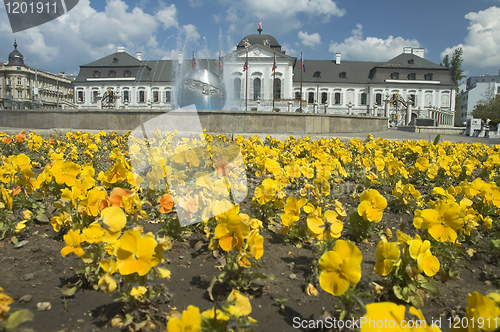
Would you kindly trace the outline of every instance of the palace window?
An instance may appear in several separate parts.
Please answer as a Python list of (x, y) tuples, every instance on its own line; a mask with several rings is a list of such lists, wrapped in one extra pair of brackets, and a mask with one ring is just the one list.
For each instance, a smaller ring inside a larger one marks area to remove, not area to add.
[(166, 103), (170, 103), (172, 99), (171, 96), (171, 90), (166, 90), (165, 93), (165, 101)]
[(321, 73), (320, 71), (316, 71), (313, 73), (313, 77), (316, 78), (321, 78)]
[(327, 104), (328, 94), (327, 92), (322, 92), (321, 97), (321, 104)]
[(424, 75), (424, 79), (427, 80), (431, 80), (433, 79), (433, 75), (432, 73), (428, 73)]
[(81, 91), (81, 90), (77, 92), (77, 102), (79, 103), (83, 103), (85, 102), (85, 98), (84, 91)]
[(153, 93), (153, 102), (155, 103), (159, 103), (160, 99), (159, 101), (159, 92), (158, 90), (154, 90)]
[(409, 73), (408, 76), (408, 80), (416, 80), (416, 74), (414, 73)]
[(390, 79), (399, 79), (399, 73), (397, 72), (392, 72), (390, 77), (392, 78)]
[(360, 105), (367, 105), (367, 93), (361, 93), (360, 98)]
[(22, 99), (22, 91), (18, 91), (18, 98), (21, 99)]
[(308, 103), (312, 104), (313, 102), (314, 104), (314, 92), (309, 92), (308, 95)]
[(377, 93), (375, 97), (375, 101), (376, 105), (382, 105), (382, 95), (381, 93)]
[(276, 78), (274, 83), (274, 95), (275, 99), (281, 99), (281, 80), (280, 78)]
[(234, 88), (234, 93), (233, 95), (235, 100), (237, 100), (241, 99), (241, 80), (240, 78), (236, 78), (235, 77), (233, 86)]
[(130, 99), (129, 91), (127, 90), (123, 90), (123, 94), (122, 92), (123, 98), (123, 102), (125, 103), (129, 103)]
[(347, 76), (346, 72), (340, 72), (339, 74), (339, 78), (347, 78)]
[(138, 103), (145, 103), (145, 92), (144, 90), (140, 90), (139, 92), (138, 90)]
[(108, 75), (111, 79), (112, 78), (116, 77), (116, 71), (112, 70), (110, 71), (109, 71)]
[(17, 83), (18, 85), (22, 85), (22, 78), (20, 77), (17, 78)]
[(339, 105), (341, 104), (341, 94), (340, 92), (336, 92), (334, 95), (334, 104)]
[(97, 90), (93, 90), (92, 93), (92, 97), (91, 101), (92, 103), (96, 103), (98, 98), (99, 92)]
[(296, 91), (295, 94), (295, 99), (299, 99), (300, 100), (301, 99), (301, 95), (300, 91)]
[(130, 77), (131, 75), (131, 71), (130, 70), (126, 70), (123, 72), (123, 76), (126, 77)]
[(254, 91), (253, 92), (253, 100), (256, 101), (261, 99), (261, 79), (259, 78), (255, 78), (253, 84)]
[(95, 78), (99, 78), (100, 76), (100, 71), (94, 71), (93, 74), (94, 79)]

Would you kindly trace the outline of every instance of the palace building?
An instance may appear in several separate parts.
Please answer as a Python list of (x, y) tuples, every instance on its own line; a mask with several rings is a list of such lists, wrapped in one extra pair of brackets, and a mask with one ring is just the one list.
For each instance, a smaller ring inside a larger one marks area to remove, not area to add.
[(87, 109), (108, 107), (141, 109), (156, 108), (172, 109), (176, 107), (176, 84), (186, 71), (192, 70), (195, 61), (197, 67), (213, 71), (222, 78), (226, 90), (226, 104), (224, 108), (230, 110), (259, 110), (298, 111), (340, 114), (383, 116), (388, 107), (394, 115), (410, 105), (412, 118), (434, 119), (436, 124), (453, 127), (456, 89), (449, 69), (426, 60), (423, 49), (406, 47), (401, 54), (385, 62), (353, 61), (343, 60), (341, 53), (335, 54), (335, 59), (321, 60), (304, 60), (301, 67), (301, 59), (287, 55), (273, 36), (264, 34), (260, 28), (257, 34), (248, 35), (239, 42), (234, 52), (217, 59), (185, 59), (181, 53), (178, 60), (143, 60), (140, 52), (135, 57), (127, 53), (124, 47), (119, 47), (117, 52), (83, 66), (74, 84), (75, 101), (79, 108)]
[(25, 64), (25, 59), (18, 49), (17, 41), (15, 42), (13, 51), (9, 54), (8, 63), (0, 63), (0, 108), (13, 109), (52, 108), (70, 108), (74, 107), (73, 100), (73, 89), (72, 82), (63, 72), (58, 75), (30, 67)]

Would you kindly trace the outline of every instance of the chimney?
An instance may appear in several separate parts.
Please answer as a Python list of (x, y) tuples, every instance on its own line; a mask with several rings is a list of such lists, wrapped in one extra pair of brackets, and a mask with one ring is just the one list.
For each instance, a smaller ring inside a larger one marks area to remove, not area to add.
[(125, 46), (118, 46), (117, 51), (118, 52), (125, 52)]
[(422, 48), (413, 48), (412, 50), (412, 54), (413, 54), (422, 58), (424, 58), (424, 49)]
[(336, 60), (335, 61), (337, 65), (340, 65), (341, 61), (341, 53), (336, 53), (335, 56), (336, 56)]
[(144, 60), (142, 58), (142, 52), (137, 52), (136, 54), (136, 58), (140, 61)]
[(183, 54), (184, 53), (180, 52), (178, 54), (178, 63), (181, 64), (183, 63)]
[(406, 54), (412, 54), (412, 47), (403, 47), (403, 53)]

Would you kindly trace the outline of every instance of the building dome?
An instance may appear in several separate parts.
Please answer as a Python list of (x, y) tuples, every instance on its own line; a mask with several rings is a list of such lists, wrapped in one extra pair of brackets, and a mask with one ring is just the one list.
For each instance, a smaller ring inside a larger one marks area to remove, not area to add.
[(248, 47), (252, 45), (259, 44), (272, 49), (277, 49), (275, 50), (281, 51), (281, 44), (280, 46), (278, 42), (273, 36), (266, 34), (253, 34), (247, 36), (243, 38), (237, 46), (238, 50), (247, 48)]
[(24, 58), (22, 54), (17, 50), (17, 41), (15, 41), (14, 46), (14, 50), (9, 54), (8, 61), (8, 65), (16, 66), (20, 66), (20, 65), (24, 66)]

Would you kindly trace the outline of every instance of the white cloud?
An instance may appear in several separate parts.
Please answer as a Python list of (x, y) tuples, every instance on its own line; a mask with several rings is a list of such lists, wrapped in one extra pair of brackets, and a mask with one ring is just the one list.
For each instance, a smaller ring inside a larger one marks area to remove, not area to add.
[(321, 42), (321, 37), (319, 33), (315, 33), (309, 34), (307, 32), (299, 31), (298, 34), (298, 38), (302, 44), (308, 46), (312, 48), (316, 48)]
[[(123, 0), (108, 0), (103, 11), (97, 11), (91, 7), (89, 0), (80, 0), (77, 6), (66, 15), (37, 27), (13, 34), (4, 7), (0, 5), (0, 45), (12, 45), (14, 40), (17, 39), (19, 50), (27, 60), (27, 65), (55, 72), (64, 71), (68, 73), (78, 72), (78, 66), (86, 64), (116, 51), (118, 45), (126, 45), (128, 53), (135, 55), (136, 51), (145, 51), (146, 46), (153, 47), (157, 45), (155, 34), (163, 22), (137, 7), (129, 7)], [(5, 49), (0, 56), (6, 60), (11, 47)]]
[(468, 13), (465, 17), (469, 21), (468, 33), (464, 40), (464, 43), (451, 47), (447, 48), (441, 53), (441, 58), (448, 54), (451, 56), (454, 50), (460, 46), (463, 50), (463, 67), (467, 67), (474, 70), (486, 71), (486, 73), (495, 73), (498, 69), (500, 61), (500, 19), (500, 8), (495, 6), (482, 11)]
[(195, 26), (192, 24), (187, 24), (189, 25), (184, 25), (181, 29), (182, 33), (185, 35), (186, 39), (186, 41), (197, 41), (200, 37), (200, 35), (197, 30), (196, 26)]
[(342, 53), (342, 57), (351, 60), (386, 61), (402, 53), (404, 47), (421, 47), (418, 41), (414, 39), (405, 39), (402, 37), (398, 37), (390, 36), (385, 39), (374, 37), (369, 37), (363, 38), (362, 24), (357, 24), (356, 28), (351, 33), (352, 35), (340, 43), (332, 41), (330, 42), (329, 51), (333, 53)]
[(162, 23), (164, 28), (167, 29), (173, 27), (177, 28), (178, 27), (177, 14), (177, 10), (176, 6), (173, 4), (163, 9), (162, 9), (155, 14), (156, 18)]
[(225, 18), (229, 25), (228, 33), (242, 35), (241, 31), (256, 31), (258, 22), (262, 19), (264, 32), (268, 31), (272, 31), (274, 35), (277, 35), (302, 28), (304, 17), (308, 19), (325, 23), (330, 21), (332, 17), (341, 17), (345, 14), (345, 10), (339, 8), (334, 0), (276, 0), (272, 1), (266, 0), (245, 0), (234, 2), (223, 0), (218, 1), (227, 8)]
[(290, 45), (286, 43), (283, 43), (282, 46), (282, 50), (285, 51), (288, 56), (295, 56), (300, 55), (300, 52), (299, 52)]

